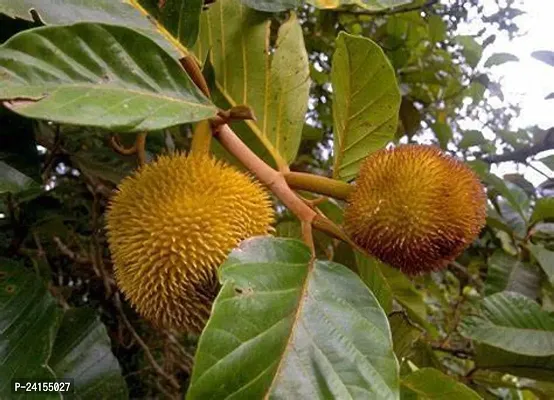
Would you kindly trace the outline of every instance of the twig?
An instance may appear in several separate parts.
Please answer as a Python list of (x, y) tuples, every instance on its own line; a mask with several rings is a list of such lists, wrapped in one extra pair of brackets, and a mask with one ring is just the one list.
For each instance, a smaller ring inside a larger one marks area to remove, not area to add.
[(462, 349), (458, 349), (446, 346), (439, 344), (432, 344), (431, 346), (433, 350), (435, 350), (448, 353), (460, 358), (466, 359), (474, 357), (474, 353), (468, 350)]
[(124, 313), (119, 295), (119, 293), (115, 293), (114, 298), (114, 303), (118, 310), (121, 316), (121, 319), (136, 341), (143, 350), (146, 357), (158, 375), (164, 377), (171, 385), (175, 389), (180, 389), (180, 386), (175, 377), (167, 374), (163, 369), (157, 362), (153, 356), (149, 348), (146, 344), (138, 334), (129, 321)]
[(524, 163), (526, 162), (527, 158), (542, 152), (545, 151), (554, 149), (554, 128), (550, 128), (547, 132), (543, 141), (540, 143), (527, 147), (522, 148), (515, 151), (502, 154), (498, 155), (494, 155), (487, 158), (483, 158), (483, 161), (490, 163), (498, 163), (510, 161), (514, 161)]
[(63, 254), (71, 260), (79, 264), (90, 264), (92, 263), (90, 259), (74, 252), (65, 244), (62, 241), (58, 236), (54, 236), (53, 239), (54, 242), (62, 254)]
[(146, 161), (145, 147), (146, 133), (142, 132), (137, 135), (133, 146), (126, 148), (122, 145), (117, 135), (112, 135), (109, 140), (110, 146), (119, 154), (128, 156), (136, 154), (140, 166), (144, 165)]

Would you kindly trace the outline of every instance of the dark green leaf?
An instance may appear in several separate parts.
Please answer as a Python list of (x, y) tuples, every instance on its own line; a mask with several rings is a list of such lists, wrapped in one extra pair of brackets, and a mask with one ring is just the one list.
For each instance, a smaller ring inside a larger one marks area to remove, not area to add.
[(412, 373), (402, 379), (402, 386), (406, 387), (417, 394), (419, 399), (440, 400), (444, 399), (453, 400), (478, 400), (482, 398), (475, 392), (466, 386), (457, 381), (453, 378), (433, 368), (423, 368)]
[(398, 365), (393, 353), (391, 336), (386, 316), (373, 295), (354, 273), (339, 264), (320, 261), (310, 261), (311, 255), (308, 247), (296, 240), (263, 237), (247, 240), (231, 253), (219, 272), (223, 287), (213, 306), (213, 313), (200, 339), (190, 388), (187, 394), (187, 399), (226, 398), (261, 398), (266, 397), (287, 399), (302, 398), (398, 398)]
[(518, 57), (512, 54), (508, 53), (493, 53), (487, 60), (484, 65), (484, 66), (488, 68), (492, 66), (499, 65), (509, 62), (514, 62), (519, 61)]
[(51, 369), (45, 365), (51, 352), (61, 312), (52, 296), (47, 291), (41, 279), (22, 265), (6, 259), (0, 258), (0, 394), (1, 398), (13, 398), (11, 383), (12, 378), (41, 379), (51, 379), (55, 377)]
[(411, 322), (403, 312), (395, 312), (389, 317), (389, 321), (391, 329), (393, 340), (394, 351), (400, 362), (405, 358), (409, 357), (412, 352), (412, 348), (419, 338), (423, 335), (424, 331)]
[(536, 302), (520, 294), (509, 292), (503, 292), (486, 297), (481, 304), (481, 310), (478, 315), (465, 317), (462, 321), (460, 328), (462, 335), (469, 339), (517, 354), (531, 356), (545, 356), (554, 355), (554, 316), (542, 310)]
[(466, 149), (472, 146), (478, 146), (484, 144), (486, 141), (483, 135), (480, 131), (472, 130), (467, 131), (463, 132), (463, 137), (460, 143), (459, 142), (459, 146)]
[(138, 0), (146, 8), (150, 15), (156, 19), (169, 33), (183, 45), (190, 48), (194, 45), (197, 39), (199, 30), (200, 16), (203, 4), (203, 0), (166, 0), (162, 1), (156, 0)]
[(5, 103), (14, 111), (27, 117), (51, 120), (62, 123), (93, 126), (122, 131), (134, 131), (153, 130), (211, 117), (216, 114), (216, 108), (202, 94), (183, 71), (181, 66), (150, 39), (124, 27), (98, 24), (81, 23), (69, 26), (39, 28), (23, 32), (13, 37), (0, 48), (0, 99), (11, 100)]
[(388, 313), (392, 311), (393, 292), (381, 270), (381, 263), (374, 258), (371, 258), (356, 251), (355, 254), (357, 267), (360, 277), (373, 293), (386, 313)]
[(510, 255), (501, 250), (496, 250), (488, 260), (487, 277), (485, 283), (485, 295), (490, 295), (498, 292), (507, 291), (518, 292), (532, 299), (536, 298), (538, 292), (540, 287), (540, 275), (534, 269)]
[(177, 59), (184, 55), (168, 41), (150, 20), (148, 16), (137, 7), (138, 2), (115, 0), (63, 0), (63, 4), (58, 0), (0, 0), (0, 13), (4, 13), (10, 16), (25, 19), (32, 21), (31, 9), (37, 13), (41, 21), (48, 25), (61, 25), (87, 21), (92, 22), (126, 26), (148, 36)]
[(527, 247), (540, 266), (541, 266), (548, 278), (550, 282), (554, 285), (554, 251), (548, 250), (544, 246), (540, 245), (536, 245), (528, 244)]
[(13, 168), (4, 162), (0, 161), (0, 194), (7, 193), (11, 193), (13, 194), (38, 187), (38, 184), (28, 177), (17, 170)]
[(388, 141), (392, 140), (397, 129), (399, 109), (401, 98), (394, 71), (382, 49), (370, 39), (354, 36), (341, 32), (337, 39), (331, 74), (333, 89), (334, 151), (334, 176), (339, 179), (350, 180), (357, 175), (361, 163), (367, 155), (385, 146)]
[(111, 344), (106, 329), (93, 310), (82, 308), (66, 311), (57, 334), (48, 364), (56, 375), (57, 378), (69, 378), (74, 379), (74, 386), (75, 394), (84, 399), (93, 398), (128, 399), (127, 388), (118, 363), (111, 350)]
[(537, 200), (530, 219), (530, 224), (534, 225), (535, 224), (541, 221), (545, 221), (549, 222), (554, 221), (554, 200), (553, 196), (548, 198), (541, 198)]
[(260, 11), (273, 12), (279, 12), (298, 7), (302, 2), (299, 0), (242, 0), (243, 3), (249, 7)]

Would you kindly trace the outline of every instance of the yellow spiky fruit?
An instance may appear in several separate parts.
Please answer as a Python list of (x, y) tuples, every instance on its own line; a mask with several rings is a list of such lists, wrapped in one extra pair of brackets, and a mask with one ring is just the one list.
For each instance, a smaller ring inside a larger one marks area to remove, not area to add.
[(108, 240), (114, 264), (116, 282), (126, 297), (139, 313), (157, 326), (195, 332), (200, 332), (209, 316), (217, 285), (216, 270), (235, 246), (242, 240), (253, 236), (267, 234), (272, 228), (274, 214), (270, 198), (264, 189), (247, 175), (206, 155), (187, 155), (160, 156), (156, 162), (144, 166), (135, 174), (123, 180), (112, 200), (107, 213)]
[(410, 275), (440, 269), (458, 256), (476, 237), (484, 225), (486, 214), (486, 198), (483, 186), (471, 169), (461, 162), (447, 155), (436, 147), (420, 145), (404, 145), (396, 148), (377, 151), (364, 160), (353, 190), (348, 199), (348, 205), (345, 212), (345, 230), (354, 242), (382, 261)]

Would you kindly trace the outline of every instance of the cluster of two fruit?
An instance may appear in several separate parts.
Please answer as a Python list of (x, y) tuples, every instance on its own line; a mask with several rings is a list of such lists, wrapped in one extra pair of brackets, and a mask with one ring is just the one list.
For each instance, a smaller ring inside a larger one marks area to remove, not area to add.
[[(143, 167), (135, 174), (123, 180), (112, 200), (107, 215), (108, 240), (114, 263), (115, 277), (119, 287), (138, 312), (158, 326), (200, 332), (209, 316), (213, 299), (217, 291), (217, 269), (236, 245), (246, 238), (268, 234), (274, 221), (274, 213), (270, 198), (261, 185), (234, 168), (205, 155), (179, 155), (159, 157), (156, 162)], [(484, 225), (486, 199), (482, 185), (471, 170), (462, 163), (429, 146), (408, 145), (373, 153), (364, 161), (346, 205), (344, 229), (353, 241), (381, 260), (410, 275), (442, 268), (468, 246)]]

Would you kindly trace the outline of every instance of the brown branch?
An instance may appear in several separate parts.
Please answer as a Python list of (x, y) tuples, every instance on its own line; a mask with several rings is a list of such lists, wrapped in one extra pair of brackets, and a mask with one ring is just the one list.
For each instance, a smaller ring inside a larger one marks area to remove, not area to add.
[(133, 146), (126, 148), (122, 145), (119, 139), (116, 135), (112, 135), (109, 140), (110, 146), (119, 154), (127, 156), (136, 154), (139, 165), (140, 166), (144, 165), (146, 161), (145, 145), (146, 137), (146, 133), (142, 132), (137, 135)]
[(157, 362), (151, 352), (150, 349), (138, 334), (130, 322), (127, 318), (123, 310), (119, 296), (119, 292), (114, 295), (114, 303), (118, 310), (120, 314), (122, 320), (125, 325), (136, 341), (143, 350), (145, 355), (149, 362), (156, 372), (159, 375), (165, 378), (171, 385), (175, 389), (180, 389), (180, 385), (174, 376), (168, 375), (163, 369)]
[(544, 140), (540, 143), (524, 148), (520, 149), (510, 152), (498, 155), (495, 155), (482, 159), (486, 162), (490, 164), (511, 161), (523, 163), (526, 163), (527, 158), (528, 158), (544, 151), (550, 150), (554, 149), (554, 128), (550, 128), (547, 133)]
[(222, 125), (216, 129), (216, 136), (225, 149), (232, 154), (282, 201), (285, 206), (298, 217), (301, 222), (312, 223), (317, 214), (312, 208), (305, 204), (303, 200), (295, 194), (293, 190), (289, 187), (282, 173), (273, 169), (262, 160), (245, 145), (232, 130), (228, 125)]
[(65, 244), (61, 240), (58, 236), (54, 236), (53, 239), (54, 242), (62, 254), (69, 258), (71, 260), (79, 264), (90, 264), (92, 263), (90, 259), (77, 253), (73, 251)]

